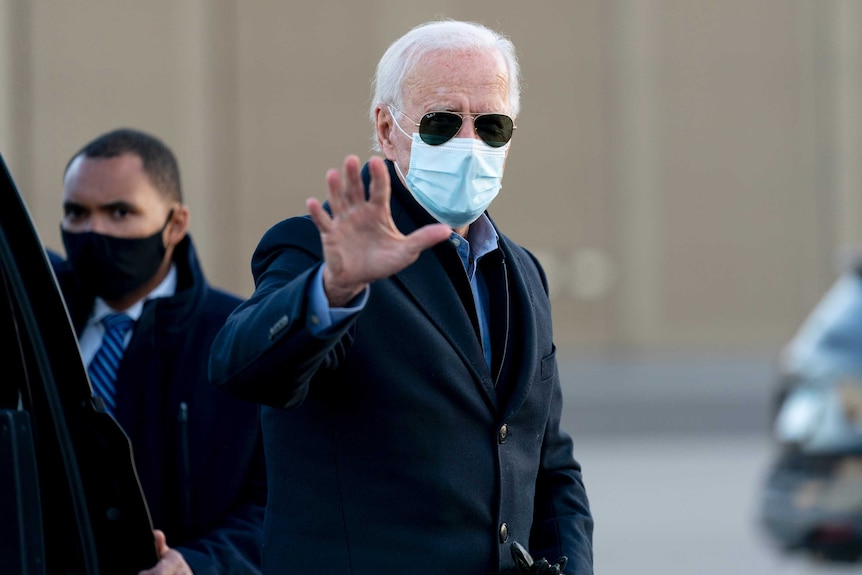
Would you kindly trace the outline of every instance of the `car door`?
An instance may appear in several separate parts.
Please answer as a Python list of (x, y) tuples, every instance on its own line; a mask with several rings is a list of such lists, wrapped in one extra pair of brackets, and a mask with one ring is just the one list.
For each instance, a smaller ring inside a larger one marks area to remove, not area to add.
[(157, 558), (149, 512), (137, 478), (130, 442), (118, 424), (94, 400), (72, 325), (42, 244), (3, 158), (0, 154), (0, 345), (2, 349), (0, 376), (0, 572), (5, 575), (76, 574), (131, 574), (155, 565)]

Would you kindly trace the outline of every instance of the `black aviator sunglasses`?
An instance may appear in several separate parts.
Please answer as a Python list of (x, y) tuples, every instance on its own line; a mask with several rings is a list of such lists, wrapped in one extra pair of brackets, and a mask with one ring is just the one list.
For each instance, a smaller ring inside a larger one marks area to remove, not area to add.
[(418, 128), (420, 137), (426, 144), (434, 146), (442, 144), (453, 138), (460, 130), (463, 123), (463, 118), (467, 116), (472, 117), (475, 131), (480, 138), (488, 145), (495, 148), (502, 147), (510, 141), (516, 128), (511, 117), (507, 115), (494, 113), (464, 114), (446, 111), (434, 111), (424, 114), (418, 123), (390, 104), (389, 108), (405, 117)]

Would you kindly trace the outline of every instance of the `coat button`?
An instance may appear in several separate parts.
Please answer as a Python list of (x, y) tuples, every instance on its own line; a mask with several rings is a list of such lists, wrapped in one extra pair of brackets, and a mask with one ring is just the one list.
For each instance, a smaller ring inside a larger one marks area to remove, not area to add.
[(498, 440), (500, 444), (505, 443), (509, 432), (507, 424), (503, 424), (500, 428), (498, 432)]
[(500, 525), (499, 536), (501, 543), (506, 543), (508, 539), (509, 535), (508, 525), (505, 522)]
[(279, 333), (289, 325), (289, 318), (287, 315), (283, 315), (270, 327), (268, 335), (270, 340), (274, 340)]

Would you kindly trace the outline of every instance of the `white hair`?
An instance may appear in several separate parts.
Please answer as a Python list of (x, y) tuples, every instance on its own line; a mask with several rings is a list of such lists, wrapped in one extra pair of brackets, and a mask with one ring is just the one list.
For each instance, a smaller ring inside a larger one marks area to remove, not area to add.
[[(372, 86), (372, 99), (370, 109), (370, 119), (374, 126), (376, 120), (375, 113), (378, 104), (391, 105), (397, 108), (403, 108), (402, 91), (404, 81), (423, 57), (432, 52), (441, 51), (461, 51), (473, 49), (488, 49), (497, 50), (502, 56), (506, 64), (508, 75), (508, 95), (511, 117), (517, 117), (520, 107), (520, 69), (513, 43), (506, 37), (479, 23), (450, 20), (439, 20), (420, 24), (392, 43), (381, 58), (378, 64)], [(372, 139), (374, 150), (379, 151), (376, 130)]]

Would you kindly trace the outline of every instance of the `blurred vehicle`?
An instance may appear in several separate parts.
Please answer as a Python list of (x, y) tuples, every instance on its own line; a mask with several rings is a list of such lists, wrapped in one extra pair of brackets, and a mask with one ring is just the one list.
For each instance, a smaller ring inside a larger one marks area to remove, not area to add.
[(92, 393), (73, 329), (44, 248), (6, 166), (0, 155), (0, 337), (3, 365), (0, 383), (0, 573), (7, 575), (131, 574), (155, 565), (157, 558), (149, 512), (138, 481), (128, 437)]
[(862, 267), (844, 272), (819, 302), (781, 353), (772, 431), (778, 451), (763, 488), (762, 518), (765, 529), (777, 544), (788, 550), (801, 550), (827, 560), (856, 561), (862, 557)]

